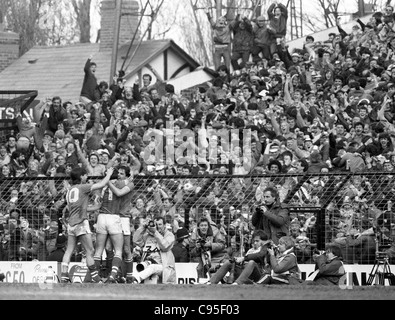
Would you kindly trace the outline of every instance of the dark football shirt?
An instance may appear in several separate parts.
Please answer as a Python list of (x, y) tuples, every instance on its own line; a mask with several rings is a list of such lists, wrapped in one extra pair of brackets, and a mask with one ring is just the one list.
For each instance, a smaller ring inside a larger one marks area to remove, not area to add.
[(119, 215), (120, 203), (120, 198), (115, 195), (111, 190), (109, 187), (105, 187), (102, 191), (102, 198), (101, 196), (102, 204), (100, 210), (100, 214), (108, 214)]
[(131, 191), (125, 195), (121, 197), (120, 198), (120, 206), (119, 210), (120, 214), (121, 217), (130, 218), (131, 216), (131, 210), (132, 206), (131, 201), (133, 195), (134, 183), (130, 182), (127, 180), (123, 180), (121, 181), (117, 180), (116, 184), (115, 182), (115, 187), (122, 190), (123, 188), (127, 186)]

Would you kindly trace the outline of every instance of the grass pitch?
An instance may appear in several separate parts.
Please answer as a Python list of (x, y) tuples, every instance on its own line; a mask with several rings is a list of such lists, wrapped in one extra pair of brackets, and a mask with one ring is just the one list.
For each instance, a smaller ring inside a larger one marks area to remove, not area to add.
[(0, 283), (0, 300), (152, 300), (161, 301), (178, 300), (189, 301), (196, 300), (226, 301), (247, 300), (395, 300), (395, 287), (372, 286), (368, 287), (355, 287), (351, 289), (341, 289), (337, 287), (330, 287), (310, 285), (292, 286), (262, 286), (252, 285), (240, 286), (218, 285), (155, 285), (97, 284), (72, 284), (68, 285), (58, 284), (44, 286), (36, 284), (14, 284)]

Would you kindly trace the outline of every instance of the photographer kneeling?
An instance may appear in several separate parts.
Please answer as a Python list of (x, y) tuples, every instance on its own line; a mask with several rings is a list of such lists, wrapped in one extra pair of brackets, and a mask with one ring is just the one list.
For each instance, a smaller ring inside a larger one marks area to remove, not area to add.
[(201, 218), (196, 229), (192, 234), (190, 240), (190, 248), (191, 262), (198, 262), (199, 264), (197, 268), (198, 274), (198, 278), (209, 278), (209, 273), (224, 260), (226, 252), (225, 249), (225, 239), (218, 228), (213, 224), (211, 224), (207, 218)]
[(143, 249), (143, 258), (137, 266), (132, 278), (133, 283), (140, 283), (154, 275), (162, 276), (162, 283), (165, 284), (176, 283), (175, 260), (172, 250), (175, 240), (174, 234), (167, 230), (164, 219), (163, 217), (156, 217), (155, 221), (151, 221), (147, 224), (142, 225), (139, 229), (137, 229), (133, 237), (133, 242), (138, 246)]
[(218, 284), (225, 276), (229, 272), (234, 273), (234, 278), (237, 278), (233, 285), (251, 284), (255, 281), (257, 281), (262, 277), (267, 260), (268, 248), (268, 236), (263, 230), (256, 230), (253, 235), (253, 247), (248, 251), (244, 257), (238, 257), (226, 261), (215, 274), (212, 275), (208, 284)]
[[(295, 243), (292, 237), (285, 236), (279, 239), (278, 248), (273, 245), (268, 250), (270, 257), (270, 265), (272, 270), (271, 273), (264, 276), (256, 283), (261, 284), (276, 284), (274, 285), (289, 284), (293, 285), (296, 284), (300, 284), (302, 281), (299, 267), (297, 263), (297, 259), (294, 253), (294, 249)], [(277, 252), (276, 254), (275, 249)]]

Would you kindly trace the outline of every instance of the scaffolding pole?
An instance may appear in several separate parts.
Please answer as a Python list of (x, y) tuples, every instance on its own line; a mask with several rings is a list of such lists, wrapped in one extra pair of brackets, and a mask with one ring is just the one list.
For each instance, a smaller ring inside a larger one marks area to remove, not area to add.
[[(301, 37), (303, 37), (303, 0), (289, 0), (287, 6), (290, 14), (291, 40), (297, 39)], [(296, 1), (299, 1), (299, 13), (297, 9), (297, 5)]]
[(116, 70), (117, 64), (118, 51), (119, 41), (120, 27), (121, 23), (122, 5), (122, 0), (116, 0), (115, 20), (114, 33), (114, 39), (112, 53), (111, 71), (109, 85), (111, 85), (113, 78), (118, 70)]

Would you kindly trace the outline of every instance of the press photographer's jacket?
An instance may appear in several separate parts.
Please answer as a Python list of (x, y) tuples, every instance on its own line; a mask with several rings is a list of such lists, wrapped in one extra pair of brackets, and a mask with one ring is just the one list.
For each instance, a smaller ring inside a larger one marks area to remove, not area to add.
[(267, 245), (263, 245), (265, 246), (261, 246), (258, 250), (250, 249), (246, 254), (244, 258), (244, 262), (254, 261), (258, 264), (262, 271), (263, 271), (266, 265), (268, 259), (267, 258), (268, 256), (267, 247), (268, 249)]
[[(226, 252), (225, 247), (225, 239), (218, 228), (212, 225), (210, 225), (207, 236), (204, 238), (207, 242), (211, 243), (211, 262), (215, 264), (221, 262), (224, 257)], [(196, 241), (202, 237), (198, 228), (191, 234), (190, 249), (190, 254), (193, 261), (196, 261), (201, 255), (201, 251), (196, 248)]]
[(283, 236), (289, 234), (289, 226), (290, 220), (289, 213), (288, 209), (283, 208), (279, 202), (275, 202), (271, 208), (264, 213), (258, 208), (252, 216), (252, 224), (256, 229), (263, 230), (275, 244), (278, 244), (279, 239)]
[[(163, 235), (157, 231), (154, 237), (160, 249), (160, 254), (163, 268), (162, 279), (162, 284), (176, 283), (175, 259), (172, 250), (175, 240), (174, 234), (166, 229)], [(144, 227), (140, 227), (136, 232), (133, 237), (133, 242), (139, 247), (143, 248), (148, 238), (153, 236), (149, 235), (147, 229)]]
[(316, 258), (316, 270), (320, 270), (313, 281), (323, 284), (327, 284), (331, 283), (337, 285), (340, 279), (345, 273), (345, 271), (343, 263), (339, 257), (335, 257), (334, 259), (330, 260), (327, 259), (326, 255), (322, 254)]
[(291, 284), (295, 284), (300, 282), (300, 270), (297, 263), (297, 259), (293, 251), (293, 247), (283, 253), (277, 257), (270, 255), (270, 263), (272, 270), (271, 277), (279, 281), (283, 281), (284, 283)]

